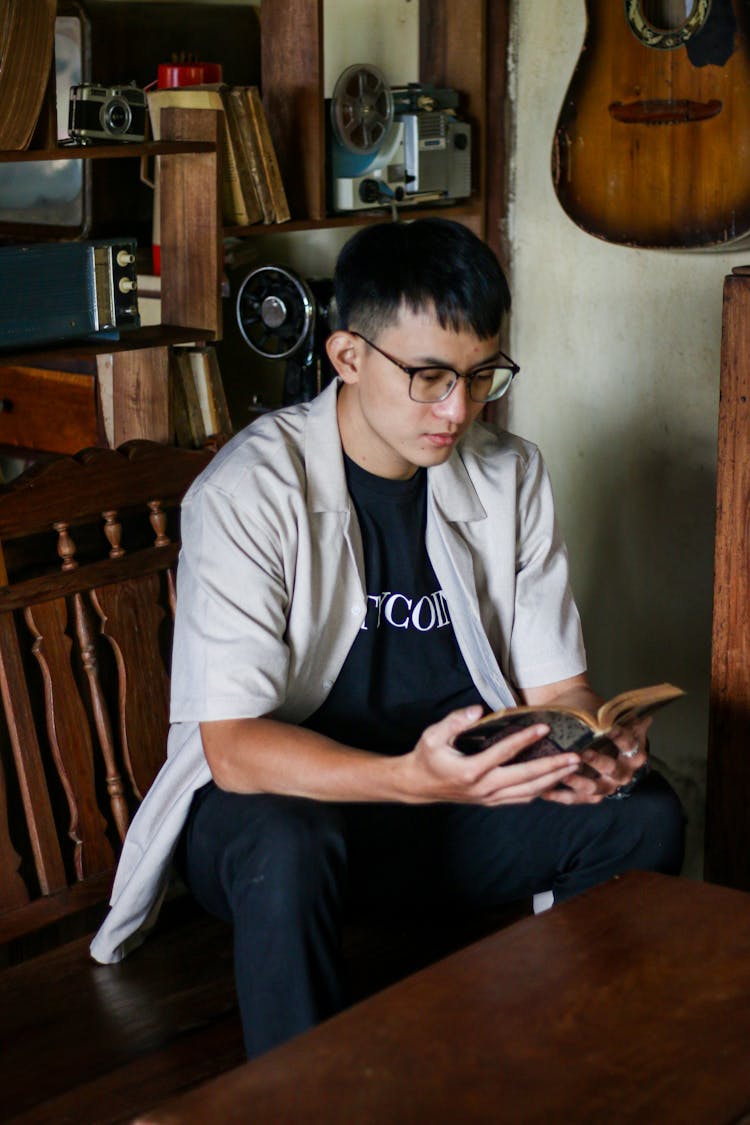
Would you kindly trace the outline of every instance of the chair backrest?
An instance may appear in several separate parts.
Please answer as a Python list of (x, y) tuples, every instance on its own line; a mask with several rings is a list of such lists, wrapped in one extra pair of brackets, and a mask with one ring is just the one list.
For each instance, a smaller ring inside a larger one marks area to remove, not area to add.
[(0, 685), (6, 729), (0, 737), (0, 913), (2, 921), (35, 907), (38, 914), (72, 911), (76, 903), (106, 898), (122, 840), (134, 811), (165, 758), (168, 723), (169, 661), (175, 596), (174, 575), (179, 546), (179, 504), (188, 486), (210, 459), (212, 451), (194, 451), (134, 440), (116, 450), (94, 449), (34, 466), (0, 491)]

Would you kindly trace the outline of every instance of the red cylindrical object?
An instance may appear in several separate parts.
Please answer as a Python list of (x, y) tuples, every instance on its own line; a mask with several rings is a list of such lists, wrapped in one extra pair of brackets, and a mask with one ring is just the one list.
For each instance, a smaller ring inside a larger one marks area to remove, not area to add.
[(185, 86), (218, 83), (222, 81), (222, 66), (218, 63), (211, 63), (197, 62), (188, 64), (158, 64), (157, 81), (157, 88), (163, 89)]

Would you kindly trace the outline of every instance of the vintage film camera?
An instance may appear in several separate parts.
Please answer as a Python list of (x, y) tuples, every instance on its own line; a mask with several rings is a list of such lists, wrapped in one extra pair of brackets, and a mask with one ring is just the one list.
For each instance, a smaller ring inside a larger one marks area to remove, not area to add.
[(467, 197), (471, 191), (471, 126), (457, 117), (458, 92), (417, 83), (390, 88), (378, 68), (367, 64), (354, 64), (338, 77), (330, 103), (329, 152), (330, 207), (335, 211), (351, 211), (379, 206), (402, 207), (423, 203), (450, 202)]
[(324, 348), (325, 339), (335, 327), (335, 307), (332, 279), (304, 279), (289, 268), (279, 265), (269, 265), (254, 269), (243, 280), (238, 290), (236, 302), (236, 318), (242, 337), (251, 349), (263, 358), (285, 360), (283, 405), (310, 401), (330, 382), (334, 374)]
[(70, 138), (80, 143), (114, 142), (143, 142), (146, 133), (147, 99), (144, 91), (132, 85), (106, 87), (90, 84), (81, 84), (70, 87), (68, 130)]

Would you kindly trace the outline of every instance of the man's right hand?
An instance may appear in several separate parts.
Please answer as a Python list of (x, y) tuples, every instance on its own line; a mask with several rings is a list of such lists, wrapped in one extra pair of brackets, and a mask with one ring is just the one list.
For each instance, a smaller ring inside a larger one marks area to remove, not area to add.
[(545, 735), (549, 729), (541, 724), (506, 737), (480, 753), (468, 757), (453, 747), (453, 738), (480, 717), (483, 709), (476, 706), (453, 712), (424, 731), (414, 749), (403, 756), (381, 755), (345, 746), (311, 730), (267, 717), (213, 721), (200, 724), (206, 758), (216, 784), (227, 791), (241, 793), (274, 793), (334, 801), (394, 801), (413, 804), (444, 802), (491, 805), (528, 802), (549, 792), (579, 769), (581, 759), (570, 752), (525, 763), (505, 765), (521, 750)]
[(451, 713), (424, 731), (413, 751), (394, 760), (401, 792), (400, 799), (406, 803), (452, 802), (490, 806), (526, 803), (544, 794), (569, 777), (580, 767), (580, 756), (568, 752), (524, 763), (505, 765), (521, 750), (533, 744), (549, 732), (546, 725), (534, 725), (500, 740), (482, 752), (468, 756), (455, 749), (453, 739), (482, 716), (482, 707), (473, 706)]

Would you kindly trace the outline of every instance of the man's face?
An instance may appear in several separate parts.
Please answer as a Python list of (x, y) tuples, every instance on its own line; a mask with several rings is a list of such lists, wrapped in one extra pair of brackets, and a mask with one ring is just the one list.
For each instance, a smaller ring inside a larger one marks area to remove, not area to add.
[[(344, 451), (359, 465), (377, 475), (393, 479), (408, 479), (420, 466), (429, 467), (446, 462), (457, 443), (482, 410), (482, 404), (470, 400), (466, 379), (459, 379), (448, 398), (439, 403), (417, 403), (409, 397), (409, 376), (360, 338), (350, 333), (339, 333), (340, 355), (348, 360), (343, 366), (335, 364), (345, 381), (339, 396), (338, 416)], [(432, 366), (449, 367), (466, 374), (496, 356), (499, 345), (498, 336), (482, 340), (469, 330), (455, 331), (441, 327), (433, 313), (402, 310), (398, 322), (379, 333), (373, 343), (407, 366)]]

